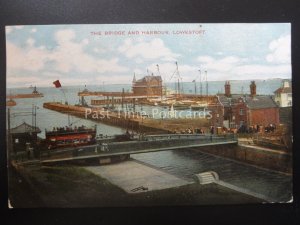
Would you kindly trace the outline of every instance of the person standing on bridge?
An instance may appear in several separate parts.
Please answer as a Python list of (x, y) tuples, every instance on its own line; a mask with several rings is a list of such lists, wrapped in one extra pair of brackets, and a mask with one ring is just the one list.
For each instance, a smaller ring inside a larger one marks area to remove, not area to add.
[(211, 142), (212, 142), (214, 131), (214, 126), (211, 126), (210, 131), (210, 135), (211, 133), (210, 138)]
[(211, 135), (215, 134), (214, 133), (214, 126), (211, 126), (210, 131)]

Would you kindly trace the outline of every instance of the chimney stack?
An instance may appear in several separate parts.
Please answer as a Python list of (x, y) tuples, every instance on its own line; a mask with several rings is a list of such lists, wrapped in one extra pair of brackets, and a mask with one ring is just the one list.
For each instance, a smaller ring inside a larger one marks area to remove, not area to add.
[(229, 81), (226, 81), (225, 84), (225, 95), (226, 97), (230, 97), (231, 95), (231, 87)]
[(290, 86), (290, 84), (288, 80), (284, 80), (283, 83), (283, 88), (291, 87)]
[(256, 86), (255, 81), (251, 81), (250, 88), (250, 93), (251, 97), (252, 97), (256, 96)]

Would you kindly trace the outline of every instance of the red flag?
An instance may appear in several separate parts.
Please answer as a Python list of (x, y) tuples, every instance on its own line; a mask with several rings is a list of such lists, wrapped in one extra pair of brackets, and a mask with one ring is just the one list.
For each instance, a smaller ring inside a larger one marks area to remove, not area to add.
[(54, 81), (53, 84), (54, 84), (56, 88), (60, 88), (61, 86), (60, 81), (58, 80)]

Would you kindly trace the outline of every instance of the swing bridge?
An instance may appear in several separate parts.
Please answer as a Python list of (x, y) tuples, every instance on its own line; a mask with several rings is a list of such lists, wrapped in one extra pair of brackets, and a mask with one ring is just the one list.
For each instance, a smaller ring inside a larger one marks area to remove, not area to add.
[[(205, 147), (209, 146), (228, 145), (237, 144), (237, 137), (233, 134), (219, 135), (197, 134), (164, 134), (162, 135), (141, 135), (129, 141), (115, 141), (113, 137), (104, 137), (97, 140), (97, 144), (87, 146), (69, 147), (71, 148), (42, 151), (40, 154), (39, 163), (44, 164), (51, 164), (81, 161), (96, 159), (101, 163), (108, 163), (113, 162), (115, 158), (120, 159), (127, 159), (131, 154), (135, 154), (151, 152), (191, 148), (200, 150)], [(27, 164), (25, 161), (23, 164)]]

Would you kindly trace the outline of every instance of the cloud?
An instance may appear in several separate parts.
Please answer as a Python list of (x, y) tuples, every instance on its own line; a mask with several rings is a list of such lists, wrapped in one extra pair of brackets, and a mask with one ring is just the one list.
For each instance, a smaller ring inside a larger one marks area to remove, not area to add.
[[(60, 30), (55, 33), (55, 39), (57, 43), (56, 47), (51, 50), (47, 50), (44, 46), (35, 46), (35, 39), (30, 38), (25, 41), (27, 45), (22, 48), (19, 47), (7, 40), (7, 61), (8, 71), (16, 70), (23, 71), (21, 70), (30, 71), (39, 71), (43, 72), (48, 71), (55, 71), (61, 73), (88, 73), (125, 72), (129, 70), (126, 67), (119, 65), (119, 59), (115, 57), (108, 59), (100, 59), (91, 55), (85, 51), (85, 47), (89, 44), (89, 39), (84, 39), (80, 41), (76, 41), (76, 35), (74, 31), (70, 29)], [(50, 63), (53, 67), (46, 67)]]
[(27, 40), (27, 46), (22, 49), (17, 47), (17, 46), (12, 43), (8, 41), (6, 42), (7, 54), (7, 66), (8, 70), (17, 69), (23, 71), (21, 70), (30, 71), (37, 71), (43, 69), (46, 61), (49, 59), (49, 53), (47, 50), (43, 49), (36, 48), (32, 46), (29, 44), (33, 44), (34, 40)]
[(291, 68), (290, 64), (281, 64), (279, 65), (258, 63), (257, 62), (253, 64), (251, 60), (246, 58), (242, 58), (234, 56), (230, 56), (221, 58), (216, 58), (209, 56), (198, 56), (197, 61), (201, 63), (200, 65), (201, 71), (207, 70), (208, 74), (208, 80), (227, 80), (234, 79), (232, 80), (253, 79), (267, 79), (277, 77), (282, 77), (289, 78), (291, 74)]
[[(133, 78), (133, 73), (130, 73), (132, 74), (121, 76), (117, 75), (103, 76), (98, 76), (94, 78), (94, 84), (102, 84), (103, 81), (106, 84), (127, 84), (131, 83), (131, 82)], [(121, 86), (119, 91), (123, 90)], [(91, 83), (91, 81), (88, 82)]]
[(140, 64), (144, 62), (141, 58), (136, 58), (135, 61), (136, 63)]
[(55, 38), (58, 44), (51, 56), (51, 58), (55, 63), (59, 72), (67, 73), (73, 70), (84, 73), (91, 72), (105, 73), (106, 72), (124, 72), (128, 70), (127, 68), (118, 64), (119, 60), (118, 58), (104, 59), (99, 59), (94, 57), (88, 53), (84, 49), (89, 43), (88, 39), (84, 39), (80, 42), (76, 42), (75, 39), (76, 36), (74, 31), (70, 29), (56, 31)]
[(200, 65), (200, 69), (203, 70), (212, 70), (220, 72), (227, 72), (231, 70), (238, 65), (239, 65), (244, 61), (247, 59), (244, 59), (233, 56), (230, 56), (219, 59), (216, 59), (210, 56), (199, 56), (197, 59), (197, 61), (201, 63)]
[(268, 78), (274, 77), (274, 75), (280, 76), (278, 75), (284, 75), (286, 76), (291, 74), (291, 66), (289, 65), (266, 65), (254, 64), (252, 65), (242, 65), (237, 67), (232, 70), (233, 74), (236, 74), (241, 76), (245, 76), (252, 77), (250, 78), (256, 77), (257, 79)]
[(30, 39), (27, 39), (26, 43), (27, 43), (29, 47), (32, 47), (34, 45), (35, 41), (33, 38), (28, 38)]
[(136, 57), (140, 57), (153, 60), (153, 59), (157, 59), (165, 61), (176, 61), (176, 59), (181, 55), (172, 52), (169, 48), (167, 48), (162, 40), (158, 38), (155, 38), (148, 42), (141, 40), (136, 43), (136, 44), (130, 39), (126, 39), (123, 44), (123, 45), (118, 48), (118, 51), (124, 54), (126, 57), (131, 58)]
[(266, 60), (271, 63), (290, 63), (291, 61), (291, 35), (286, 35), (272, 41), (269, 45), (269, 49), (271, 53), (266, 56)]
[(8, 84), (12, 84), (16, 86), (20, 86), (25, 87), (29, 86), (34, 83), (36, 83), (37, 79), (37, 77), (35, 76), (24, 76), (24, 77), (17, 75), (11, 75), (7, 77), (7, 82)]

